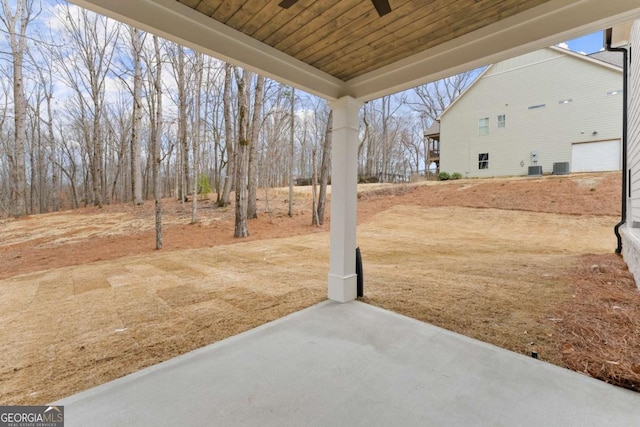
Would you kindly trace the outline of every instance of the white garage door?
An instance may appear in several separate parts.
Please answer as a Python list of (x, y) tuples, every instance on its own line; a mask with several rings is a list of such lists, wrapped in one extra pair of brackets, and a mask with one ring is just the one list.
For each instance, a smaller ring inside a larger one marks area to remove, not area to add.
[(620, 140), (609, 140), (605, 141), (582, 143), (577, 143), (572, 145), (572, 153), (571, 172), (584, 172), (607, 171), (620, 170), (621, 166), (621, 161)]

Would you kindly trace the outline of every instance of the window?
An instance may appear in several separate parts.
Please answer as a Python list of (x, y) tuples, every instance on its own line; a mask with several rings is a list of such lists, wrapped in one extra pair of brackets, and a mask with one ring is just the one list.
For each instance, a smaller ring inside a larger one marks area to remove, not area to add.
[(489, 118), (487, 117), (485, 118), (480, 118), (478, 121), (478, 129), (479, 135), (485, 135), (489, 134)]
[(478, 156), (478, 168), (481, 169), (488, 169), (489, 167), (489, 154), (487, 153), (480, 153)]
[(506, 126), (506, 115), (502, 114), (497, 116), (497, 127), (500, 128), (505, 128)]

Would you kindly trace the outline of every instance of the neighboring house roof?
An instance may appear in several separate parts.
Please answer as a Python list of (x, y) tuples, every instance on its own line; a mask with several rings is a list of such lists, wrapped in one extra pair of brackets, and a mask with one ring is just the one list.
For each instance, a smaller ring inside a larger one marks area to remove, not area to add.
[[(622, 73), (622, 67), (599, 58), (592, 55), (586, 55), (574, 52), (573, 51), (555, 46), (552, 46), (544, 49), (549, 49), (593, 64), (599, 66), (611, 69)], [(494, 63), (485, 69), (465, 90), (461, 92), (459, 96), (452, 101), (438, 117), (436, 121), (440, 121), (443, 116), (473, 87), (482, 79), (484, 75), (488, 73), (494, 66)]]
[(428, 137), (437, 136), (440, 134), (440, 124), (438, 121), (434, 121), (434, 123), (425, 131), (424, 135)]
[(608, 63), (619, 67), (623, 67), (623, 56), (621, 52), (613, 52), (604, 50), (602, 51), (596, 52), (589, 55), (588, 56)]

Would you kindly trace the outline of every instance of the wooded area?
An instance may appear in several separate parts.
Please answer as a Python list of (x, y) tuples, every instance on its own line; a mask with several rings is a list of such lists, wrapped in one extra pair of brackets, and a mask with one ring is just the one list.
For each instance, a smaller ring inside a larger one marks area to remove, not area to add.
[[(95, 205), (155, 201), (157, 220), (161, 218), (161, 198), (172, 197), (192, 204), (192, 220), (196, 223), (198, 194), (213, 193), (219, 206), (230, 205), (232, 192), (238, 207), (236, 237), (247, 235), (246, 219), (257, 216), (255, 205), (258, 189), (317, 182), (320, 187), (313, 222), (323, 223), (325, 187), (329, 181), (331, 134), (330, 110), (325, 101), (244, 70), (64, 2), (49, 0), (1, 0), (0, 24), (0, 216), (17, 216)], [(423, 131), (471, 80), (471, 71), (462, 78), (454, 78), (367, 103), (362, 110), (359, 175), (376, 181), (406, 180), (426, 169)]]

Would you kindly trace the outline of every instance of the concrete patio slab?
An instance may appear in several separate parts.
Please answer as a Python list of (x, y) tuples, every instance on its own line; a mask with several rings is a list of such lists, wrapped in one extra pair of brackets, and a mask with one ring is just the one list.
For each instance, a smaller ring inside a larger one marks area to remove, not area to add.
[(328, 301), (247, 332), (57, 402), (65, 407), (66, 426), (445, 426), (631, 426), (640, 423), (640, 395), (544, 362), (517, 354), (357, 301), (341, 304)]

